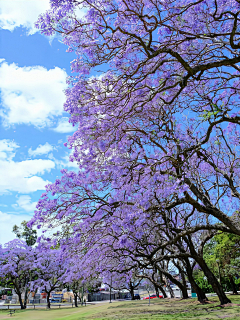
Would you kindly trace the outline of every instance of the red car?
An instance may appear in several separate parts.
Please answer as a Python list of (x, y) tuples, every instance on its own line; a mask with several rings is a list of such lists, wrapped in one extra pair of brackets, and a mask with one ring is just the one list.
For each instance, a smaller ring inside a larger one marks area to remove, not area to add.
[[(157, 295), (156, 294), (152, 294), (151, 296), (150, 294), (150, 299), (158, 298), (157, 297)], [(149, 296), (145, 297), (143, 297), (143, 300), (145, 300), (149, 299)], [(161, 295), (159, 295), (159, 298), (163, 298), (163, 296)]]

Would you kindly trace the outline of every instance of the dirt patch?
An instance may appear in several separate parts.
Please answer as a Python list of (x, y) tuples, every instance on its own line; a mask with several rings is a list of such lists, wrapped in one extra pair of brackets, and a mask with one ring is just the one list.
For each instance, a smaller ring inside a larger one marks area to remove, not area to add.
[(228, 303), (227, 304), (221, 305), (217, 305), (217, 307), (222, 307), (220, 308), (229, 307), (240, 306), (240, 304)]

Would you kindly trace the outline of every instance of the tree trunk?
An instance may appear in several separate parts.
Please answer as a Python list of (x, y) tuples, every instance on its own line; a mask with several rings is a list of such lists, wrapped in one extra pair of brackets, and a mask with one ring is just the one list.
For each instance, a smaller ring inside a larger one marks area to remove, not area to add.
[(158, 297), (159, 299), (159, 290), (158, 286), (154, 285), (157, 298)]
[(18, 296), (21, 309), (25, 309), (24, 305), (22, 301), (21, 292), (17, 281), (15, 277), (14, 279), (13, 276), (11, 279), (14, 284), (15, 291)]
[(175, 295), (173, 290), (169, 283), (168, 279), (165, 277), (164, 284), (165, 282), (165, 285), (168, 289), (170, 294), (170, 298), (175, 298)]
[(167, 298), (167, 295), (165, 291), (162, 286), (159, 285), (159, 288), (164, 298)]
[(131, 299), (134, 300), (135, 300), (134, 289), (134, 288), (130, 283), (130, 289)]
[(47, 308), (50, 309), (50, 292), (47, 292)]
[(181, 271), (180, 275), (181, 273), (182, 282), (182, 286), (183, 284), (182, 288), (180, 288), (182, 292), (182, 297), (183, 299), (187, 299), (189, 298), (188, 294), (186, 281), (184, 273)]
[(194, 279), (192, 272), (192, 269), (190, 264), (187, 258), (186, 263), (186, 270), (189, 281), (192, 287), (196, 293), (198, 298), (198, 300), (200, 303), (204, 303), (209, 300), (208, 299), (203, 291), (197, 284)]
[(189, 279), (191, 285), (195, 292), (196, 292), (198, 300), (201, 303), (206, 303), (204, 302), (208, 301), (208, 299), (204, 292), (197, 284), (194, 280), (193, 278), (193, 280), (191, 279), (192, 280)]
[(24, 308), (26, 308), (27, 304), (28, 292), (28, 288), (25, 289), (24, 300)]
[(182, 298), (184, 299), (188, 299), (189, 298), (188, 294), (187, 287), (183, 285), (180, 289), (182, 293)]
[[(182, 292), (183, 294), (183, 299), (189, 298), (188, 297), (187, 290), (186, 286), (185, 286), (179, 281), (174, 278), (170, 273), (166, 272), (163, 272), (162, 270), (162, 272), (165, 276), (167, 278), (172, 282), (177, 285)], [(172, 294), (174, 298), (174, 294), (172, 289), (169, 288), (171, 288), (170, 285), (168, 287), (170, 291), (171, 296), (172, 298)]]
[[(84, 292), (84, 285), (82, 286), (81, 299), (81, 305), (83, 306)], [(111, 286), (110, 288), (110, 302), (111, 300)]]
[(17, 294), (19, 299), (20, 306), (22, 310), (26, 308), (25, 307), (22, 301), (21, 292), (20, 291), (16, 291)]
[(231, 303), (231, 300), (227, 298), (227, 297), (222, 287), (215, 276), (211, 271), (202, 256), (203, 255), (198, 254), (195, 249), (190, 237), (189, 235), (188, 237), (188, 242), (190, 251), (192, 255), (192, 256), (199, 265), (202, 270), (207, 278), (209, 283), (210, 283), (214, 291), (217, 295), (222, 306), (223, 305), (229, 303)]
[(230, 281), (232, 288), (233, 294), (238, 295), (238, 294), (235, 282), (232, 275), (231, 277), (230, 275)]
[(78, 297), (77, 293), (74, 293), (74, 299), (75, 307), (78, 307), (77, 299)]
[(202, 257), (201, 259), (198, 255), (197, 257), (195, 257), (196, 262), (198, 263), (208, 280), (212, 287), (215, 293), (217, 294), (221, 304), (222, 305), (229, 303), (231, 303), (231, 300), (227, 298), (226, 294), (224, 292), (222, 287), (214, 275), (208, 267), (206, 263)]
[[(166, 292), (164, 290), (161, 285), (160, 285), (158, 281), (154, 281), (156, 280), (154, 278), (155, 274), (152, 275), (152, 280), (148, 279), (153, 283), (156, 293), (157, 297), (159, 297), (159, 289), (163, 295), (164, 298), (167, 298)], [(161, 283), (162, 281), (162, 276), (160, 279)], [(157, 273), (157, 270), (156, 271)]]

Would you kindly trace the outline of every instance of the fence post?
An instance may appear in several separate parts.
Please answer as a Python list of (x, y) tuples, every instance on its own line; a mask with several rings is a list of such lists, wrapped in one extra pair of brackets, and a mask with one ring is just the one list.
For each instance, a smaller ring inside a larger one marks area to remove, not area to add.
[(9, 309), (9, 304), (8, 306), (8, 311)]
[(60, 309), (60, 305), (59, 303), (59, 307)]
[(34, 310), (35, 308), (35, 303), (34, 305)]
[(73, 307), (73, 302), (72, 304), (72, 309)]

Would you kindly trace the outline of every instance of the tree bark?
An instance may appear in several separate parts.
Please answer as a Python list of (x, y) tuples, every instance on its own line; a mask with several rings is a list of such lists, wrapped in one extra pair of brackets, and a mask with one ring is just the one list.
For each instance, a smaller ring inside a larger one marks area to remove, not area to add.
[(28, 293), (28, 289), (27, 286), (25, 290), (24, 301), (24, 308), (26, 308), (27, 304)]
[(77, 293), (74, 293), (74, 299), (75, 307), (78, 307), (77, 299), (78, 297)]
[(203, 291), (197, 284), (194, 279), (192, 272), (192, 269), (188, 259), (185, 260), (186, 264), (186, 270), (188, 278), (189, 281), (192, 287), (196, 293), (197, 294), (198, 300), (200, 303), (204, 303), (209, 300), (208, 299)]
[[(159, 296), (159, 289), (163, 295), (164, 298), (167, 298), (167, 295), (165, 291), (161, 285), (160, 285), (158, 281), (155, 281), (155, 274), (152, 275), (152, 280), (153, 280), (152, 282), (155, 288), (156, 294), (158, 298)], [(160, 280), (161, 284), (163, 282), (162, 277), (161, 275)], [(157, 269), (156, 272), (157, 274)]]
[(191, 239), (189, 235), (188, 238), (188, 243), (190, 251), (192, 255), (192, 256), (199, 265), (202, 270), (207, 278), (209, 283), (210, 283), (214, 291), (217, 295), (222, 306), (223, 305), (229, 303), (231, 303), (231, 300), (227, 298), (227, 297), (222, 287), (215, 276), (211, 271), (205, 261), (202, 256), (202, 251), (201, 249), (201, 254), (198, 254), (195, 249)]
[(158, 286), (154, 285), (157, 298), (158, 297), (159, 299), (159, 290)]
[(131, 299), (134, 300), (135, 300), (134, 289), (134, 288), (130, 282), (130, 289)]
[(234, 295), (238, 295), (237, 288), (235, 282), (232, 275), (231, 277), (230, 275), (230, 281), (232, 288), (233, 293)]
[(182, 286), (182, 288), (180, 288), (182, 292), (182, 297), (183, 299), (187, 299), (189, 298), (188, 294), (186, 281), (185, 276), (183, 272), (184, 271), (181, 271), (180, 275), (181, 273), (182, 283), (183, 281)]
[(165, 291), (162, 286), (159, 285), (159, 288), (164, 298), (167, 298), (167, 295)]
[[(186, 285), (185, 287), (181, 282), (177, 280), (169, 273), (162, 270), (161, 271), (164, 275), (166, 277), (172, 282), (177, 285), (182, 292), (183, 294), (183, 299), (187, 299), (188, 297)], [(172, 290), (169, 288), (171, 296), (171, 297), (175, 297), (174, 296), (173, 290)], [(167, 286), (170, 287), (170, 286), (171, 285)]]
[(214, 291), (217, 294), (221, 304), (222, 305), (229, 303), (231, 303), (231, 300), (228, 298), (223, 290), (222, 286), (220, 285), (218, 281), (214, 275), (208, 267), (206, 263), (202, 257), (197, 256), (195, 257), (194, 257), (196, 261), (199, 265), (207, 278), (210, 284), (211, 284)]
[(19, 290), (17, 293), (19, 300), (20, 306), (22, 310), (25, 309), (24, 305), (22, 301), (21, 293)]
[(204, 302), (208, 301), (208, 299), (204, 292), (197, 284), (194, 280), (192, 281), (189, 280), (192, 287), (196, 293), (197, 295), (198, 301), (201, 303), (206, 303)]
[(50, 292), (47, 292), (47, 308), (50, 309)]
[(24, 305), (22, 301), (21, 293), (18, 282), (17, 282), (16, 278), (11, 278), (13, 283), (14, 283), (14, 285), (16, 293), (18, 296), (21, 309), (25, 309)]
[(174, 292), (172, 288), (169, 284), (170, 283), (167, 283), (167, 287), (170, 293), (170, 297), (172, 298), (175, 298), (175, 296)]
[(183, 285), (180, 289), (182, 292), (182, 298), (184, 299), (188, 299), (189, 298), (188, 294), (187, 287)]
[[(156, 281), (155, 282), (154, 276), (152, 277), (145, 277), (150, 280), (148, 281), (151, 281), (154, 286), (156, 293), (156, 294), (159, 298), (159, 289), (163, 295), (164, 298), (167, 298), (167, 295), (165, 291), (161, 285)], [(164, 282), (162, 278), (161, 277), (161, 282)], [(157, 293), (158, 291), (158, 295)]]

